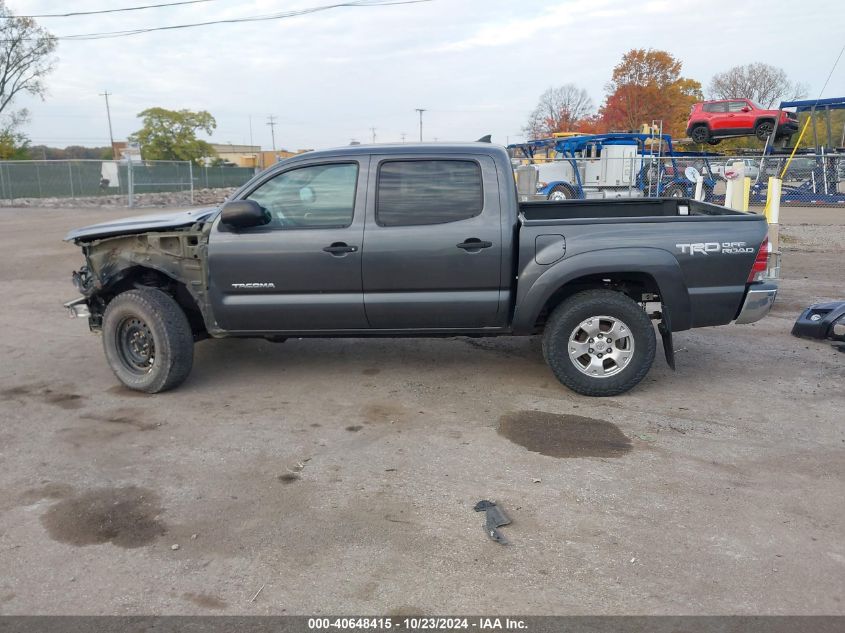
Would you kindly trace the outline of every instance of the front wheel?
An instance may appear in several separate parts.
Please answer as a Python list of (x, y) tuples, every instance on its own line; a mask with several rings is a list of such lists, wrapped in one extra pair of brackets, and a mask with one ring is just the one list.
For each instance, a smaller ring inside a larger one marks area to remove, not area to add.
[(758, 140), (765, 141), (769, 138), (772, 133), (774, 129), (774, 124), (769, 121), (764, 121), (757, 124), (754, 131), (756, 136)]
[(702, 143), (709, 142), (710, 136), (709, 128), (705, 125), (698, 125), (691, 130), (691, 139), (696, 143)]
[(560, 304), (551, 314), (543, 335), (543, 353), (548, 364), (559, 381), (577, 393), (589, 396), (612, 396), (626, 392), (638, 384), (648, 372), (654, 360), (656, 348), (656, 337), (650, 319), (640, 305), (622, 293), (609, 290), (590, 290), (575, 294)]
[(141, 288), (121, 293), (108, 304), (104, 313), (102, 330), (104, 350), (108, 362), (116, 377), (126, 386), (132, 389), (149, 393), (156, 393), (176, 387), (186, 379), (192, 367), (193, 355), (193, 339), (191, 327), (183, 310), (169, 295), (156, 288)]
[(548, 200), (555, 201), (561, 201), (573, 198), (572, 192), (569, 188), (562, 185), (556, 185), (550, 192), (547, 197)]

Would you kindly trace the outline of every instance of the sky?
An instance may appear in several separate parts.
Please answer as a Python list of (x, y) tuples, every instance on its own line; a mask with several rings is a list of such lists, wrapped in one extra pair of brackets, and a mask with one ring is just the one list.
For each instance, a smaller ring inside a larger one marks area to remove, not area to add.
[[(25, 96), (15, 106), (29, 108), (31, 121), (23, 129), (34, 144), (108, 146), (108, 127), (103, 92), (109, 90), (115, 141), (140, 128), (139, 112), (150, 107), (207, 109), (218, 121), (211, 142), (272, 146), (268, 115), (276, 116), (276, 148), (320, 148), (372, 141), (374, 127), (376, 143), (419, 140), (418, 108), (423, 108), (423, 138), (427, 141), (469, 141), (491, 133), (495, 143), (522, 141), (522, 129), (540, 94), (547, 88), (571, 82), (586, 89), (598, 107), (614, 67), (629, 48), (665, 49), (683, 62), (683, 75), (707, 84), (713, 75), (738, 64), (762, 61), (785, 69), (790, 78), (807, 84), (809, 97), (817, 97), (845, 41), (845, 15), (841, 0), (816, 0), (806, 3), (766, 0), (434, 0), (417, 4), (374, 7), (345, 7), (288, 19), (240, 24), (227, 24), (101, 40), (59, 42), (55, 70), (47, 79), (48, 92), (44, 101)], [(334, 0), (212, 0), (198, 4), (74, 18), (41, 18), (37, 21), (57, 36), (260, 15), (329, 4)], [(166, 0), (6, 0), (7, 7), (18, 15), (119, 8), (156, 3)], [(845, 96), (845, 60), (843, 56), (823, 96)]]

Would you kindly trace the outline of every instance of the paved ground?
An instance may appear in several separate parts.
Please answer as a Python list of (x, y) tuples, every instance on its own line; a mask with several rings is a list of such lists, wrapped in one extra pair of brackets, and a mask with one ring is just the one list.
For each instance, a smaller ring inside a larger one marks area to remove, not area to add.
[[(788, 334), (798, 310), (814, 300), (844, 298), (842, 253), (845, 243), (845, 211), (786, 211), (783, 289), (774, 313), (759, 324), (699, 330), (677, 335), (678, 372), (658, 361), (643, 384), (626, 396), (600, 400), (577, 396), (559, 385), (542, 362), (537, 339), (464, 340), (208, 341), (197, 345), (194, 374), (176, 392), (143, 397), (118, 387), (84, 321), (68, 321), (59, 304), (75, 295), (68, 274), (81, 260), (75, 248), (59, 241), (67, 229), (107, 218), (118, 210), (3, 210), (0, 217), (0, 613), (244, 613), (815, 613), (844, 614), (845, 429), (843, 423), (845, 356), (823, 343), (798, 340)], [(503, 530), (514, 544), (505, 548), (486, 539), (472, 505), (484, 498), (499, 501), (515, 521)], [(531, 452), (508, 437), (548, 453)]]

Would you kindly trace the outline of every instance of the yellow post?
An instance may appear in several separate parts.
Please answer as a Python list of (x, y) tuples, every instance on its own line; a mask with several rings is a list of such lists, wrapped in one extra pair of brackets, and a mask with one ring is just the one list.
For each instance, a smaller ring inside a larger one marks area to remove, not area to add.
[(781, 194), (782, 180), (775, 177), (770, 177), (768, 182), (765, 212), (766, 218), (769, 225), (769, 230), (770, 250), (774, 253), (779, 253), (779, 215)]
[(749, 210), (750, 199), (751, 185), (751, 177), (743, 177), (743, 195), (741, 207), (741, 210), (745, 212)]
[(769, 224), (779, 224), (779, 214), (782, 180), (776, 177), (770, 177), (768, 181), (766, 206), (765, 209), (765, 214)]

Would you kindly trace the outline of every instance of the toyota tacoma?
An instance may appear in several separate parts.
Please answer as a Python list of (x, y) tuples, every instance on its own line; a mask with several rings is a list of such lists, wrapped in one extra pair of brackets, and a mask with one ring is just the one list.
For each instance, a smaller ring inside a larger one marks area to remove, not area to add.
[(595, 396), (617, 395), (636, 386), (648, 372), (656, 353), (655, 321), (668, 362), (674, 367), (671, 333), (698, 327), (754, 322), (768, 313), (778, 288), (765, 279), (768, 249), (766, 218), (684, 198), (519, 202), (512, 167), (504, 148), (486, 143), (361, 146), (305, 153), (274, 165), (245, 184), (220, 207), (108, 222), (71, 231), (65, 239), (80, 246), (86, 262), (72, 277), (82, 296), (65, 304), (73, 316), (87, 317), (90, 330), (101, 333), (106, 359), (120, 382), (133, 389), (153, 393), (176, 387), (190, 375), (194, 342), (210, 337), (263, 337), (277, 342), (289, 337), (353, 337), (542, 335), (543, 356), (559, 381), (578, 393)]

